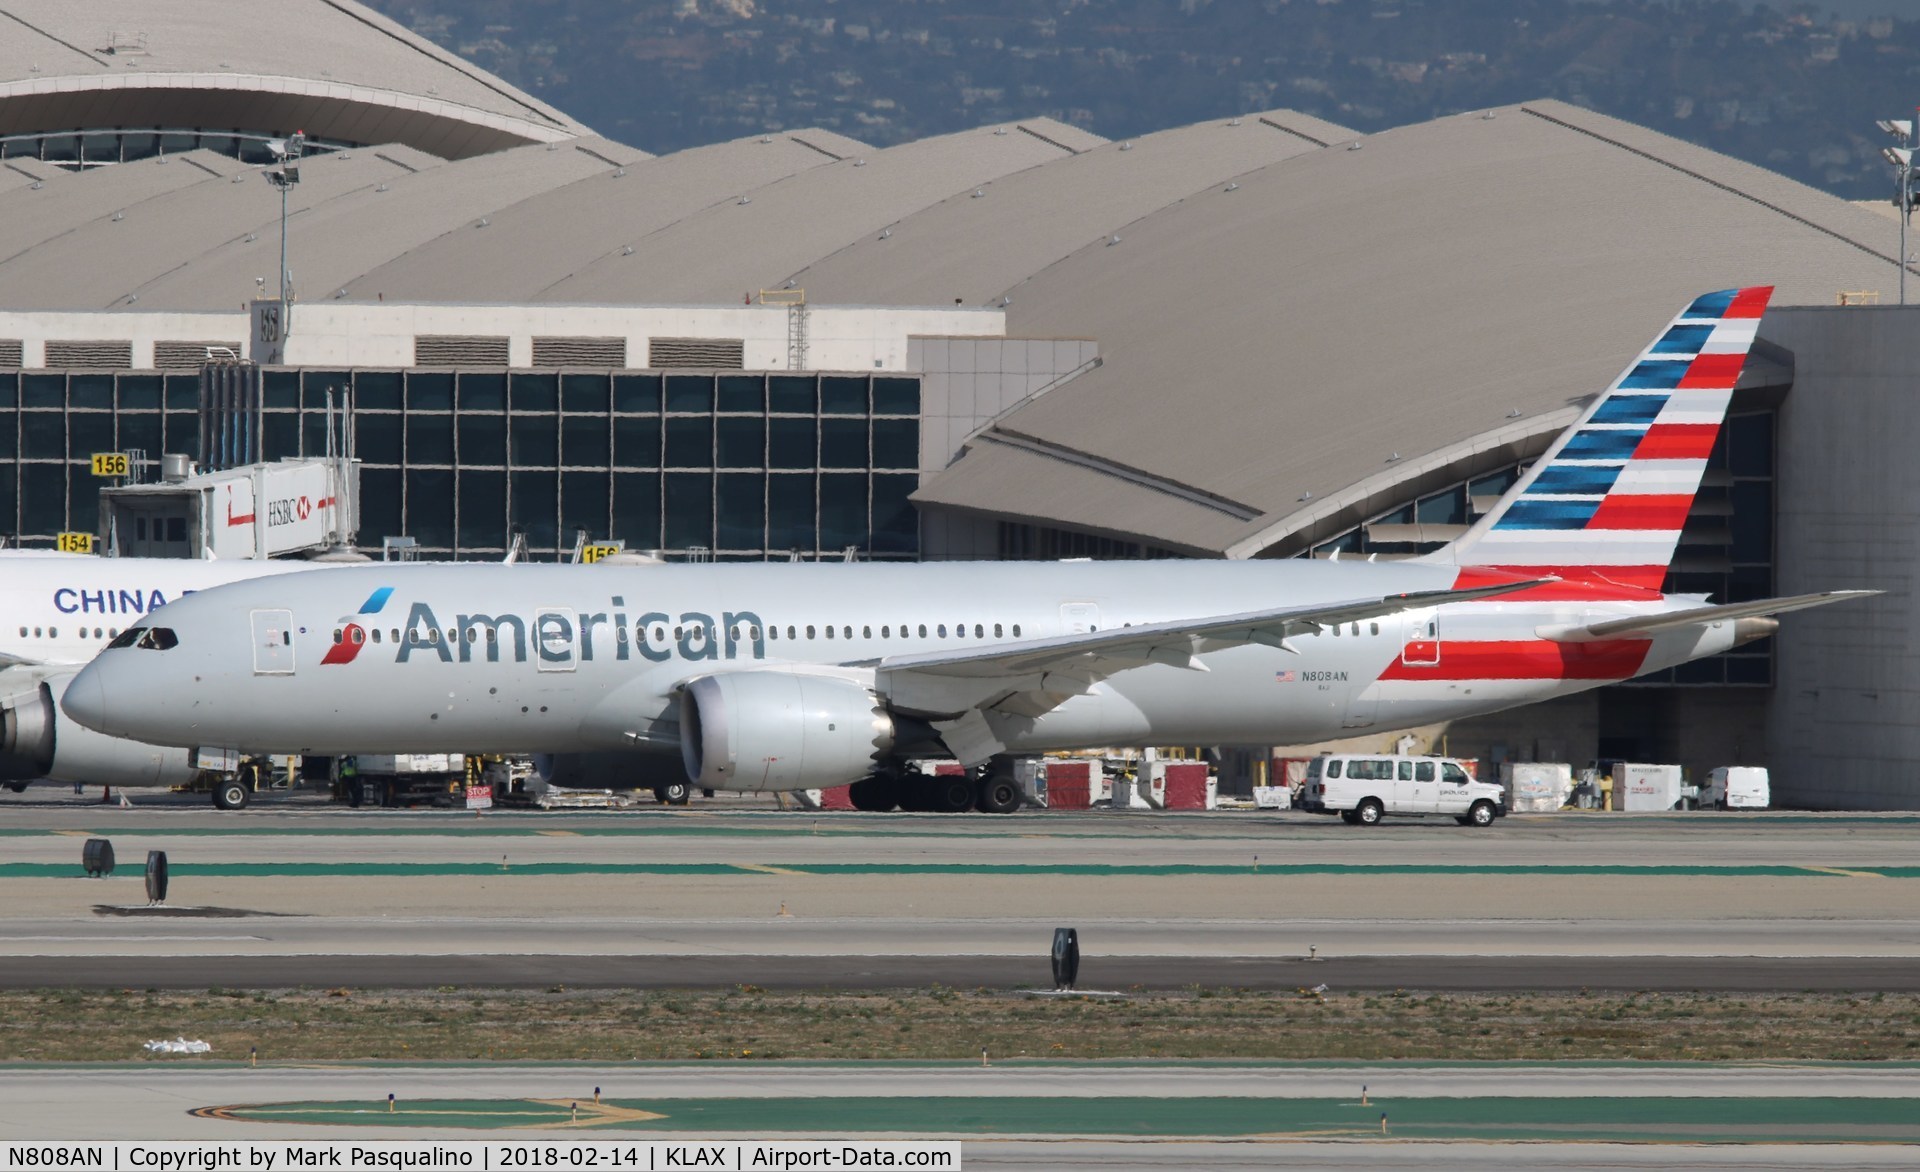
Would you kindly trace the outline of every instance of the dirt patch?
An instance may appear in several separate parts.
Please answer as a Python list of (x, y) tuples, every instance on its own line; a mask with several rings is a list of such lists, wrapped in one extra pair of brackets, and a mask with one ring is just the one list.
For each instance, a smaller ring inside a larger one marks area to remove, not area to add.
[(776, 994), (748, 986), (720, 992), (577, 992), (557, 986), (543, 993), (445, 987), (420, 993), (369, 990), (33, 991), (0, 994), (0, 1054), (19, 1061), (80, 1061), (136, 1058), (145, 1039), (181, 1035), (209, 1040), (215, 1059), (243, 1059), (254, 1046), (263, 1061), (360, 1060), (713, 1060), (844, 1059), (977, 1060), (983, 1047), (993, 1059), (1484, 1060), (1920, 1060), (1920, 994), (1847, 995), (1831, 994), (1280, 994), (1208, 989), (1112, 998), (1034, 999), (999, 993), (942, 989), (876, 993)]

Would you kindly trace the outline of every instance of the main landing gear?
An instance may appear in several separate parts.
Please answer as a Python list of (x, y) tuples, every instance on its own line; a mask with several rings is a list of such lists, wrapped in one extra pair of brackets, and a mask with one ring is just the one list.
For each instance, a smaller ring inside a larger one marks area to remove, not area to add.
[(882, 812), (898, 809), (912, 812), (959, 813), (972, 810), (992, 814), (1009, 814), (1021, 808), (1025, 793), (1010, 771), (989, 767), (985, 770), (934, 775), (877, 773), (849, 787), (849, 799), (857, 811)]

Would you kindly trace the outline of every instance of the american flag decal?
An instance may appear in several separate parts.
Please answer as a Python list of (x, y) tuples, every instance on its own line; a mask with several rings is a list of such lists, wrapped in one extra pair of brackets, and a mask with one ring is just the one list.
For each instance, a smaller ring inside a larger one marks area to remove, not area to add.
[(1276, 682), (1285, 683), (1295, 682), (1296, 678), (1296, 672), (1292, 670), (1275, 672), (1275, 678)]

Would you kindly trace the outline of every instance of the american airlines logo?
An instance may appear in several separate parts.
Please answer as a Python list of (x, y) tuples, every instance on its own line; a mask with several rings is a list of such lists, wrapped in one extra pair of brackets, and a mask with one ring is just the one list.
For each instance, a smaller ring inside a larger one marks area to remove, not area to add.
[(422, 659), (442, 662), (535, 663), (546, 671), (601, 659), (647, 661), (765, 659), (766, 626), (754, 612), (722, 612), (718, 617), (704, 612), (683, 612), (676, 616), (655, 610), (629, 616), (623, 597), (611, 597), (607, 610), (579, 610), (561, 607), (541, 608), (526, 614), (454, 613), (447, 622), (427, 602), (412, 602), (402, 626), (381, 629), (367, 617), (381, 612), (394, 591), (385, 586), (373, 594), (357, 615), (344, 617), (322, 664), (352, 663), (369, 643), (390, 643), (396, 664)]

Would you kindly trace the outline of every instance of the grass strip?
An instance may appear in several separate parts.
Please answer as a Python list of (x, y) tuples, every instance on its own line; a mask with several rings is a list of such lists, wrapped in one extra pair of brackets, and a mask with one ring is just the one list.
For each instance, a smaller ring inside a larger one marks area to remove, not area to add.
[(212, 1043), (212, 1060), (244, 1060), (255, 1047), (262, 1061), (768, 1061), (801, 1060), (977, 1061), (983, 1048), (997, 1062), (1058, 1060), (1421, 1061), (1909, 1061), (1920, 1058), (1920, 994), (1555, 993), (1467, 994), (1265, 992), (1203, 988), (1116, 998), (1030, 998), (1014, 993), (939, 988), (888, 992), (792, 993), (742, 986), (722, 991), (576, 991), (557, 984), (544, 992), (451, 987), (423, 990), (0, 991), (0, 1054), (20, 1063), (142, 1060), (144, 1040), (183, 1035)]

